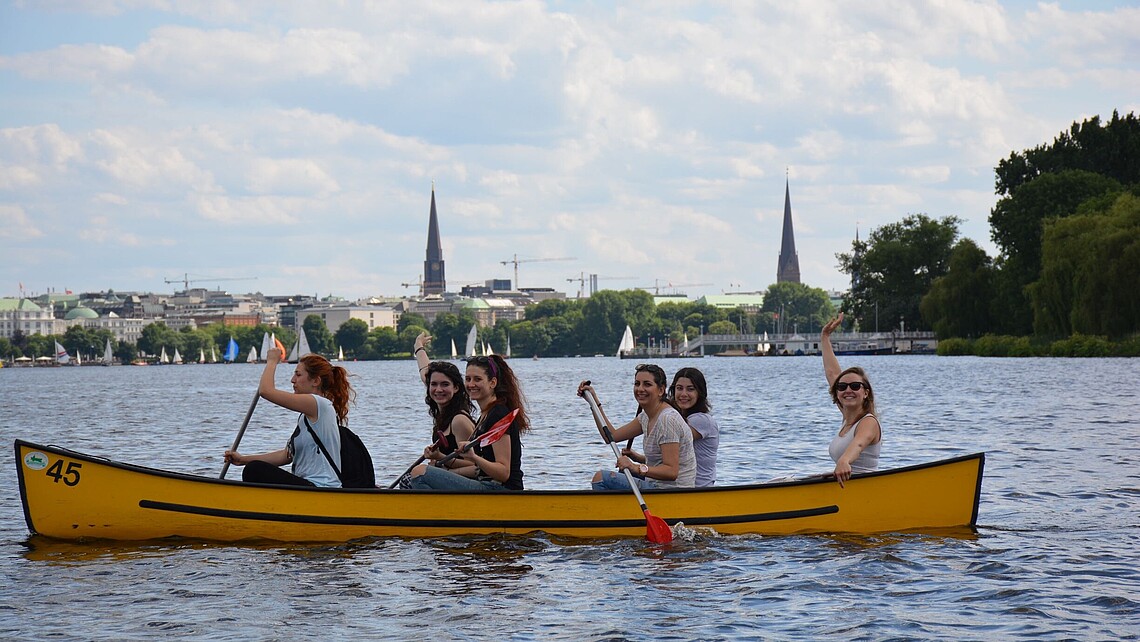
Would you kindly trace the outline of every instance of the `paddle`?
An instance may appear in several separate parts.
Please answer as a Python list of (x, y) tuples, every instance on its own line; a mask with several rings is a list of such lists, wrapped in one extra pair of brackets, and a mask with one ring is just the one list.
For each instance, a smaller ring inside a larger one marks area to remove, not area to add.
[[(664, 520), (651, 514), (629, 469), (623, 469), (635, 496), (646, 518), (647, 528), (646, 538), (650, 541), (657, 544), (666, 544), (672, 541), (672, 530)], [(596, 424), (604, 440), (610, 444), (616, 457), (620, 459), (621, 455), (609, 427), (603, 418), (596, 398), (591, 389), (590, 395), (582, 395), (588, 402)]]
[[(260, 397), (259, 392), (255, 392), (255, 394), (230, 450), (236, 452)], [(225, 479), (230, 463), (226, 460), (220, 474), (219, 479)]]
[[(398, 477), (396, 479), (388, 488), (393, 489), (406, 477), (410, 474), (413, 469), (427, 459), (427, 455), (425, 455), (418, 458), (412, 465), (408, 467), (406, 471)], [(428, 447), (434, 451), (444, 444), (446, 440), (445, 434), (439, 433), (440, 435), (436, 442), (435, 442)]]
[(472, 449), (477, 442), (482, 447), (486, 447), (498, 441), (509, 429), (519, 412), (517, 408), (509, 413), (484, 432), (473, 436), (471, 440), (466, 443), (463, 448), (457, 450), (451, 453), (440, 460), (438, 465), (442, 466)]

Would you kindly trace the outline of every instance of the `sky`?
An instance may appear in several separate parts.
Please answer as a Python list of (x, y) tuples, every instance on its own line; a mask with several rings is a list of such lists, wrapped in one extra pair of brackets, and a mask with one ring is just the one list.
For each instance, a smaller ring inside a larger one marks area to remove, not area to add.
[(435, 190), (449, 290), (495, 278), (514, 279), (515, 259), (521, 287), (552, 287), (576, 297), (582, 275), (598, 274), (601, 288), (649, 288), (665, 295), (763, 291), (776, 280), (786, 184), (790, 195), (802, 283), (829, 291), (849, 287), (834, 255), (849, 251), (854, 237), (916, 213), (963, 219), (959, 231), (995, 256), (987, 218), (996, 200), (993, 168), (1011, 153), (1049, 143), (1076, 120), (1140, 111), (1140, 2), (1008, 2), (951, 0), (574, 2), (197, 0), (30, 0), (0, 4), (0, 297), (71, 291), (175, 291), (190, 286), (252, 292), (364, 298), (415, 294), (423, 272), (431, 193)]

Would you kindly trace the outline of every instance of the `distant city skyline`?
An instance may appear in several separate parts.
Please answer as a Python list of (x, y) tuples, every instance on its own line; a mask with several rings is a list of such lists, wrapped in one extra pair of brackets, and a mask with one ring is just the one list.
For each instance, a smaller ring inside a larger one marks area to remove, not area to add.
[(95, 0), (73, 4), (0, 2), (0, 297), (47, 290), (100, 291), (116, 287), (159, 293), (180, 277), (237, 290), (362, 298), (415, 294), (426, 275), (424, 247), (433, 183), (448, 287), (495, 278), (515, 280), (511, 259), (576, 258), (517, 264), (521, 286), (550, 286), (574, 295), (580, 275), (598, 274), (613, 289), (675, 284), (693, 297), (730, 291), (762, 291), (777, 281), (785, 187), (789, 180), (800, 282), (830, 291), (849, 287), (834, 258), (861, 235), (915, 213), (962, 218), (961, 232), (995, 256), (987, 219), (995, 199), (993, 167), (1010, 153), (1048, 143), (1077, 120), (1140, 111), (1140, 8), (1129, 2), (837, 3), (833, 1), (608, 5), (585, 3), (399, 3), (381, 7), (300, 2), (146, 5)]

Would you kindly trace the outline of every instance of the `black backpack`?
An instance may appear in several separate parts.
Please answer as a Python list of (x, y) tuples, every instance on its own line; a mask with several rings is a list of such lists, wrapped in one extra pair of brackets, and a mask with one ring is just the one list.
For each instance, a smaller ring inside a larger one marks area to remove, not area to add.
[(342, 483), (342, 488), (376, 488), (374, 468), (371, 456), (361, 439), (351, 430), (347, 426), (339, 425), (341, 445), (341, 459), (343, 470), (338, 468), (306, 417), (302, 414), (307, 429)]

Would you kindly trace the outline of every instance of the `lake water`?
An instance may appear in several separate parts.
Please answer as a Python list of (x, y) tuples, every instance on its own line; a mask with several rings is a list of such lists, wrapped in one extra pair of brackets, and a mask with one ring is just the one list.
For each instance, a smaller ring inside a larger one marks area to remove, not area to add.
[[(390, 538), (336, 545), (220, 545), (189, 541), (136, 544), (70, 544), (29, 537), (19, 503), (13, 458), (0, 468), (6, 490), (0, 501), (0, 637), (62, 639), (513, 639), (518, 640), (967, 639), (1140, 639), (1140, 391), (1140, 360), (1007, 359), (884, 356), (841, 358), (869, 369), (884, 427), (882, 467), (894, 467), (984, 450), (988, 456), (976, 536), (704, 536), (658, 548), (641, 539), (565, 540), (544, 535), (459, 537), (421, 540)], [(261, 366), (241, 365), (0, 369), (0, 442), (22, 438), (164, 469), (216, 476), (253, 395)], [(751, 482), (786, 474), (828, 472), (827, 444), (838, 426), (839, 413), (828, 401), (819, 358), (713, 358), (657, 361), (670, 373), (682, 366), (700, 367), (709, 379), (714, 412), (721, 425), (720, 484)], [(631, 382), (634, 363), (611, 358), (512, 360), (529, 400), (534, 429), (524, 442), (527, 488), (584, 488), (594, 470), (611, 465), (612, 453), (598, 438), (586, 404), (573, 394), (579, 379), (591, 378), (614, 421), (632, 418)], [(350, 423), (371, 448), (380, 482), (390, 481), (422, 452), (430, 428), (413, 362), (347, 363), (359, 395)], [(280, 448), (292, 430), (294, 414), (261, 402), (240, 447), (251, 453)], [(285, 387), (291, 367), (278, 369), (278, 386)]]

